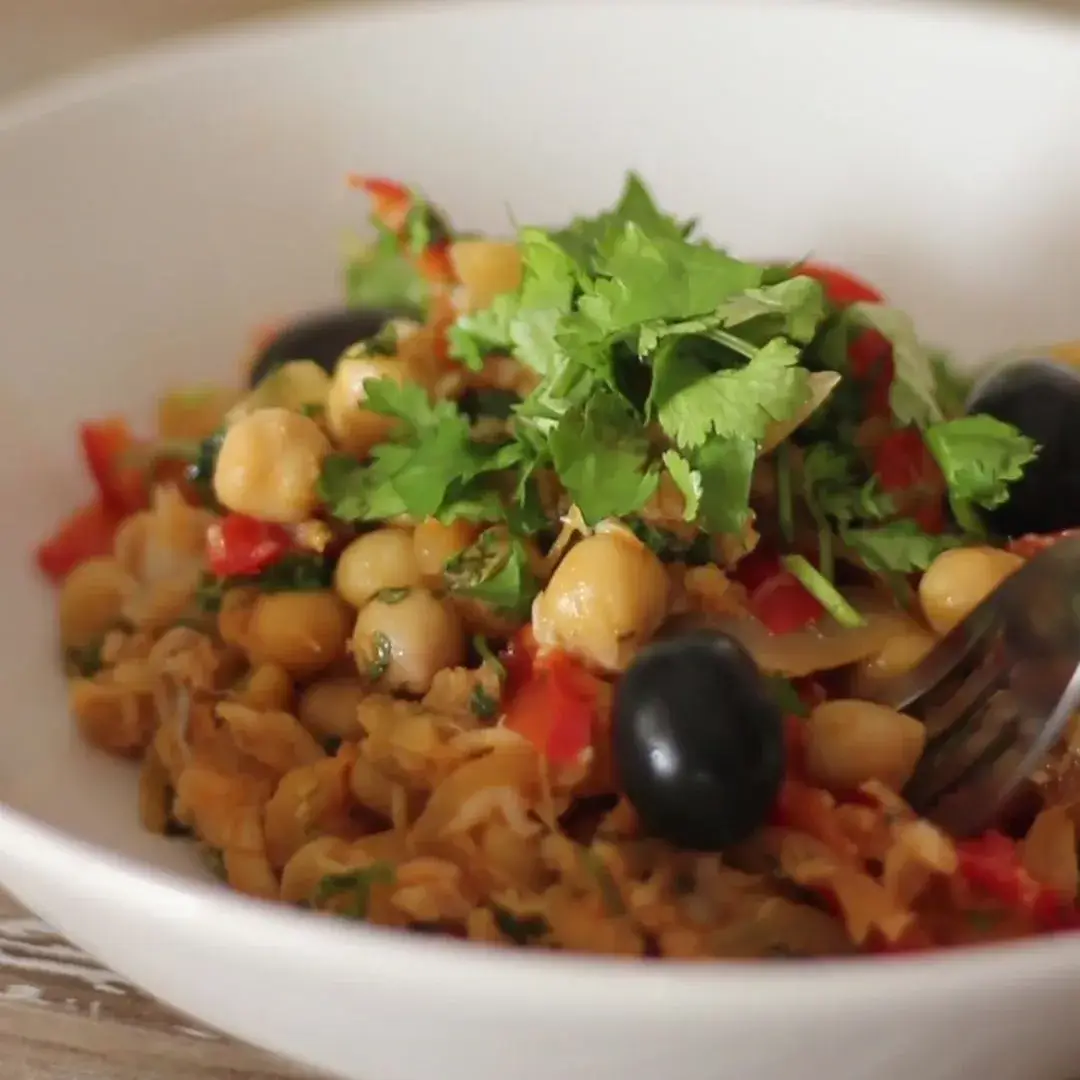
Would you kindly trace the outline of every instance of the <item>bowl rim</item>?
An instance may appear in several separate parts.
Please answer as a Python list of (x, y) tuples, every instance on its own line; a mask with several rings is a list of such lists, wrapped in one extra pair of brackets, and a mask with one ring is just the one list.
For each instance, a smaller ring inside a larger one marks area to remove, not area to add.
[[(249, 898), (213, 883), (188, 879), (72, 835), (0, 802), (0, 850), (43, 875), (54, 876), (59, 865), (68, 880), (81, 875), (123, 906), (143, 908), (149, 918), (175, 916), (199, 924), (200, 932), (250, 948), (264, 947), (267, 941), (291, 941), (309, 960), (416, 986), (418, 994), (444, 978), (461, 992), (490, 996), (490, 987), (510, 977), (522, 1007), (586, 1009), (593, 1016), (610, 1013), (625, 1021), (654, 1017), (657, 1004), (677, 995), (686, 1020), (714, 1021), (718, 994), (735, 989), (750, 1003), (776, 1008), (782, 998), (803, 999), (807, 990), (852, 1002), (871, 994), (915, 994), (933, 976), (938, 991), (1019, 979), (1044, 981), (1074, 973), (1080, 960), (1080, 932), (1067, 932), (1019, 941), (924, 953), (817, 959), (805, 964), (720, 961), (712, 963), (645, 963), (614, 957), (497, 948), (324, 918), (284, 905)], [(461, 0), (451, 8), (435, 8), (422, 1), (378, 0), (362, 6), (324, 0), (312, 9), (274, 13), (180, 35), (121, 58), (105, 58), (0, 100), (0, 141), (89, 100), (130, 91), (216, 56), (237, 56), (285, 42), (325, 35), (339, 20), (400, 23), (419, 18), (472, 18), (495, 7), (527, 20), (537, 9), (508, 0)], [(882, 0), (871, 8), (846, 0), (713, 0), (733, 8), (814, 10), (862, 20), (953, 20), (965, 31), (992, 26), (1011, 33), (1060, 34), (1064, 20), (1080, 45), (1080, 21), (1048, 8), (1035, 11), (974, 4), (942, 9), (939, 0)], [(698, 0), (634, 0), (644, 8), (698, 8)], [(581, 0), (548, 0), (543, 12), (582, 10)]]

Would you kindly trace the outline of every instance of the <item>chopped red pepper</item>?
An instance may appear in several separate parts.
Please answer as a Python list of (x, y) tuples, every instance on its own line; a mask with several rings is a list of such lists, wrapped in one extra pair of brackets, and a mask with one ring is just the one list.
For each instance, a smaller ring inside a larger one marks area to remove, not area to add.
[(111, 554), (116, 531), (123, 518), (96, 501), (80, 508), (47, 540), (37, 550), (35, 556), (38, 567), (53, 581), (60, 582), (76, 567), (89, 559)]
[(107, 508), (120, 514), (130, 514), (149, 506), (149, 488), (147, 472), (134, 461), (134, 452), (139, 447), (126, 422), (118, 417), (81, 424), (79, 436), (86, 462), (100, 493), (102, 502)]
[(435, 284), (454, 282), (456, 277), (450, 257), (450, 242), (445, 240), (432, 243), (422, 252), (417, 256), (416, 265), (419, 272), (426, 280)]
[(265, 522), (241, 514), (228, 514), (209, 528), (207, 536), (207, 557), (211, 572), (218, 577), (257, 574), (279, 561), (293, 547), (291, 535), (281, 525)]
[(772, 634), (781, 634), (797, 631), (817, 621), (824, 613), (824, 608), (788, 570), (784, 569), (779, 556), (766, 548), (758, 548), (739, 561), (733, 576), (747, 591), (749, 610)]
[(838, 307), (845, 307), (858, 302), (866, 302), (877, 303), (883, 300), (882, 294), (872, 286), (847, 271), (822, 263), (814, 262), (805, 262), (796, 267), (796, 273), (811, 277), (821, 284), (830, 303)]
[(772, 824), (804, 833), (819, 840), (838, 856), (849, 858), (856, 854), (856, 845), (844, 830), (836, 814), (837, 806), (835, 799), (826, 791), (789, 777), (782, 786), (772, 817)]
[(940, 470), (918, 429), (911, 427), (893, 431), (884, 437), (873, 452), (873, 468), (884, 492), (896, 495), (912, 495), (911, 504), (905, 508), (925, 532), (940, 533), (945, 527), (944, 500), (945, 482)]
[(592, 745), (596, 715), (597, 681), (575, 659), (557, 651), (535, 661), (531, 676), (509, 700), (506, 711), (505, 726), (529, 740), (550, 760), (557, 764), (570, 764), (578, 760), (581, 754)]
[(784, 634), (799, 631), (814, 623), (824, 615), (825, 609), (821, 604), (791, 572), (782, 570), (754, 590), (749, 597), (748, 606), (752, 614), (773, 634)]
[(1044, 929), (1059, 929), (1078, 926), (1080, 918), (1073, 899), (1036, 881), (1023, 865), (1015, 842), (1000, 832), (991, 831), (978, 838), (960, 842), (956, 846), (959, 862), (959, 873), (968, 883), (997, 901), (1009, 910), (1028, 914)]
[(396, 181), (383, 178), (352, 175), (348, 178), (351, 186), (364, 191), (371, 199), (374, 217), (385, 227), (396, 233), (403, 227), (413, 200), (412, 194), (406, 186)]
[(1069, 529), (1049, 534), (1028, 534), (1009, 543), (1007, 550), (1025, 559), (1029, 559), (1051, 547), (1060, 540), (1080, 535), (1080, 529)]

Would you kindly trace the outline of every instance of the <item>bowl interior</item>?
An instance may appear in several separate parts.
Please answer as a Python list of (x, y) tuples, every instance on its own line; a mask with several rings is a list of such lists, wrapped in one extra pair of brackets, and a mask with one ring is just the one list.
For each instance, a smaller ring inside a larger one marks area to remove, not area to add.
[(255, 326), (338, 298), (344, 237), (362, 227), (367, 208), (343, 183), (348, 170), (361, 170), (418, 181), (465, 228), (509, 232), (510, 220), (555, 222), (611, 203), (627, 167), (639, 169), (671, 210), (700, 215), (707, 231), (739, 252), (778, 257), (814, 254), (864, 273), (915, 314), (926, 335), (956, 349), (966, 363), (1017, 343), (1075, 337), (1080, 245), (1080, 31), (1009, 18), (934, 15), (926, 8), (786, 3), (668, 3), (637, 5), (475, 3), (328, 11), (316, 18), (237, 32), (136, 62), (122, 71), (72, 82), (0, 114), (0, 417), (5, 435), (0, 494), (7, 512), (0, 540), (4, 635), (0, 674), (8, 702), (0, 736), (0, 796), (6, 804), (82, 838), (160, 866), (200, 875), (189, 849), (144, 835), (135, 823), (135, 769), (86, 750), (71, 732), (55, 658), (53, 596), (31, 570), (31, 549), (91, 490), (77, 458), (75, 424), (82, 418), (122, 413), (146, 420), (157, 392), (171, 384), (234, 379)]

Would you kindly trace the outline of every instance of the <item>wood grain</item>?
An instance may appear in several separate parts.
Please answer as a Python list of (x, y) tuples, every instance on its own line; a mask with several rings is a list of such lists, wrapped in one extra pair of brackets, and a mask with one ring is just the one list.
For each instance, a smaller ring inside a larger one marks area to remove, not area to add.
[(163, 1006), (68, 943), (0, 893), (0, 1080), (189, 1080), (296, 1080), (313, 1074), (200, 1027)]

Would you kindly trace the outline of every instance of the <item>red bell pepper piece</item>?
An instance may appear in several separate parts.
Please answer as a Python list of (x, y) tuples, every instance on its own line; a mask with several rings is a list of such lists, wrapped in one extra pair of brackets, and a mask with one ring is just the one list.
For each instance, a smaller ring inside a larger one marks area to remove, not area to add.
[(996, 900), (1009, 910), (1028, 914), (1044, 929), (1063, 929), (1080, 925), (1080, 916), (1073, 899), (1036, 881), (1024, 867), (1014, 841), (999, 832), (991, 831), (980, 837), (958, 843), (959, 873), (968, 883)]
[(892, 494), (914, 496), (907, 510), (925, 532), (939, 533), (945, 528), (944, 499), (945, 482), (939, 467), (926, 445), (920, 432), (915, 428), (905, 428), (889, 433), (873, 451), (873, 468), (884, 492)]
[(795, 270), (797, 274), (809, 276), (821, 284), (830, 303), (838, 307), (845, 307), (858, 302), (866, 302), (877, 303), (883, 301), (883, 296), (877, 289), (848, 272), (824, 263), (810, 261), (799, 265)]
[(207, 557), (211, 572), (218, 577), (244, 576), (257, 574), (279, 561), (293, 546), (291, 535), (281, 525), (265, 522), (241, 514), (228, 514), (209, 528), (207, 535)]
[(510, 699), (506, 709), (505, 726), (526, 738), (551, 761), (557, 764), (572, 764), (592, 745), (598, 688), (595, 679), (575, 660), (564, 653), (556, 652), (539, 659), (534, 663), (531, 677)]
[(365, 192), (371, 199), (373, 215), (380, 224), (396, 233), (402, 228), (413, 201), (413, 195), (406, 186), (396, 181), (383, 178), (352, 175), (348, 178), (351, 186)]
[(797, 578), (783, 567), (779, 556), (766, 548), (758, 548), (740, 561), (734, 571), (734, 579), (747, 590), (749, 610), (772, 634), (781, 634), (797, 631), (817, 621), (824, 613), (824, 609), (814, 596), (808, 592)]
[(421, 275), (428, 281), (434, 284), (454, 282), (456, 278), (449, 252), (450, 248), (449, 241), (439, 241), (431, 244), (416, 257), (416, 266)]
[(38, 567), (53, 581), (60, 582), (76, 567), (89, 559), (111, 554), (116, 531), (123, 517), (96, 501), (82, 507), (69, 517), (51, 537), (38, 547), (35, 556)]
[(814, 623), (824, 615), (825, 609), (794, 575), (786, 570), (782, 570), (753, 591), (749, 597), (748, 606), (752, 614), (773, 634), (782, 634), (796, 632)]
[(1051, 547), (1060, 540), (1069, 537), (1080, 535), (1080, 530), (1074, 529), (1070, 529), (1048, 534), (1028, 534), (1009, 543), (1007, 549), (1025, 559), (1029, 559)]
[(102, 503), (111, 510), (121, 514), (130, 514), (149, 506), (149, 488), (147, 472), (133, 458), (138, 445), (126, 421), (118, 417), (80, 424), (79, 436), (87, 466), (99, 490)]

